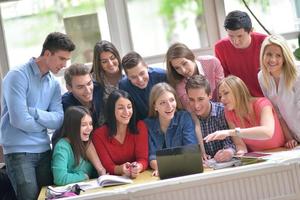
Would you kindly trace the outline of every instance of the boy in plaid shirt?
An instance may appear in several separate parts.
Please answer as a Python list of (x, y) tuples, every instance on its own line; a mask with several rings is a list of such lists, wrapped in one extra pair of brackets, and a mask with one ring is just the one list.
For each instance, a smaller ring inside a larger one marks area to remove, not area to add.
[[(186, 90), (188, 95), (191, 108), (194, 113), (198, 118), (200, 122), (202, 134), (203, 138), (209, 134), (219, 130), (229, 129), (224, 114), (224, 107), (222, 103), (216, 102), (211, 101), (212, 96), (211, 95), (210, 85), (204, 76), (200, 75), (195, 75), (188, 79), (186, 86)], [(204, 143), (206, 154), (204, 157), (204, 159), (214, 158), (217, 162), (225, 162), (231, 160), (235, 152), (235, 146), (228, 136), (225, 140), (218, 140), (206, 143)]]

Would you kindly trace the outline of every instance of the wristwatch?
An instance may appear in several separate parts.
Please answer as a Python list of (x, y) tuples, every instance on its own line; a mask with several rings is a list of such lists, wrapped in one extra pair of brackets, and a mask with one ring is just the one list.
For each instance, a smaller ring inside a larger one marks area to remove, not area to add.
[(240, 131), (240, 127), (236, 127), (235, 130), (235, 135), (239, 137), (240, 137), (240, 133), (241, 135)]

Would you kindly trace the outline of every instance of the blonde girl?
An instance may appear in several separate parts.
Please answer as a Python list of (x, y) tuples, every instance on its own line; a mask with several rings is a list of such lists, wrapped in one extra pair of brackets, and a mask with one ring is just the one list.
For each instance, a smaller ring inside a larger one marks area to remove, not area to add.
[(285, 144), (286, 147), (291, 148), (295, 147), (300, 140), (300, 80), (299, 69), (296, 65), (293, 55), (284, 38), (278, 35), (271, 35), (266, 38), (262, 44), (260, 55), (260, 60), (261, 70), (258, 75), (259, 83), (265, 97), (269, 98), (278, 113), (280, 122), (287, 141)]

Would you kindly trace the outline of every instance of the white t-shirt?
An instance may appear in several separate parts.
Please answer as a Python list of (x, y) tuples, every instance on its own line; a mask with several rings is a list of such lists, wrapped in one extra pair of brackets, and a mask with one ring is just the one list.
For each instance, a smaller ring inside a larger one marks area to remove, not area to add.
[[(270, 82), (270, 87), (268, 90), (264, 85), (262, 70), (258, 74), (258, 80), (264, 96), (268, 98), (272, 103), (275, 108), (278, 112), (280, 118), (281, 116), (285, 121), (290, 130), (291, 130), (294, 137), (300, 143), (300, 75), (298, 72), (298, 76), (292, 90), (288, 90), (285, 86), (285, 79), (282, 72), (279, 79), (278, 91), (276, 91), (276, 86), (275, 81), (272, 76)], [(300, 72), (300, 70), (297, 71)]]

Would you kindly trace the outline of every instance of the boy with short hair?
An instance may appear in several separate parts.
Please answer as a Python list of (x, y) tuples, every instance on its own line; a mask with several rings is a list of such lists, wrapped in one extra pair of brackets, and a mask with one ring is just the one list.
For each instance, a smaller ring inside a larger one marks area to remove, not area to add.
[(142, 120), (148, 116), (148, 110), (149, 104), (148, 106), (149, 95), (152, 88), (155, 84), (162, 82), (166, 82), (166, 72), (164, 69), (148, 67), (141, 56), (136, 52), (133, 51), (125, 55), (122, 60), (122, 64), (127, 77), (124, 77), (119, 83), (119, 88), (128, 92), (134, 100), (134, 104), (137, 112), (137, 119)]
[(60, 85), (53, 75), (58, 73), (64, 67), (71, 56), (71, 52), (75, 49), (75, 45), (67, 35), (57, 32), (52, 32), (45, 38), (40, 56), (31, 58), (27, 62), (16, 68), (11, 69), (7, 74), (3, 80), (2, 97), (2, 105), (0, 138), (0, 142), (3, 146), (7, 173), (12, 184), (18, 199), (37, 199), (41, 186), (53, 184), (51, 170), (51, 155), (50, 142), (48, 134), (48, 129), (58, 129), (61, 125), (63, 121), (63, 114)]
[[(88, 66), (80, 63), (75, 63), (70, 66), (65, 70), (64, 74), (64, 78), (66, 83), (66, 87), (68, 91), (62, 96), (62, 100), (63, 110), (65, 111), (71, 106), (83, 106), (87, 107), (91, 111), (93, 122), (93, 127), (94, 129), (98, 127), (104, 123), (103, 111), (104, 107), (103, 96), (103, 91), (104, 91), (103, 87), (92, 79), (91, 70)], [(56, 131), (52, 137), (52, 141), (53, 147), (57, 141), (60, 137), (59, 131)]]
[[(214, 102), (210, 101), (212, 97), (211, 92), (210, 86), (208, 82), (204, 76), (200, 75), (194, 75), (187, 81), (186, 86), (186, 90), (189, 98), (190, 104), (192, 111), (199, 119), (203, 138), (209, 134), (219, 130), (229, 129), (224, 114), (224, 106), (218, 102)], [(224, 140), (215, 141), (207, 143), (204, 143), (205, 150), (208, 157), (214, 158), (218, 162), (223, 162), (231, 160), (235, 152), (235, 146), (229, 137)]]
[[(80, 63), (73, 64), (65, 70), (64, 77), (66, 85), (68, 91), (62, 97), (63, 110), (65, 111), (71, 106), (83, 106), (87, 107), (90, 111), (92, 116), (93, 124), (93, 129), (96, 129), (104, 123), (104, 108), (103, 95), (104, 91), (103, 87), (92, 79), (91, 70), (88, 66)], [(96, 169), (98, 174), (101, 175), (105, 174), (106, 172), (101, 163), (96, 152), (93, 144), (91, 144), (87, 150), (87, 156), (90, 161)], [(61, 133), (60, 130), (56, 130), (52, 137), (52, 143), (54, 147), (61, 137)]]
[(75, 63), (65, 70), (64, 77), (66, 83), (66, 87), (68, 91), (62, 97), (62, 101), (64, 112), (69, 107), (78, 105), (87, 107), (91, 112), (93, 120), (93, 127), (94, 129), (102, 125), (105, 121), (103, 115), (104, 103), (103, 99), (104, 89), (101, 85), (92, 79), (91, 69), (87, 66), (79, 63)]
[(226, 17), (224, 22), (224, 26), (229, 36), (218, 41), (215, 45), (215, 56), (219, 59), (224, 70), (225, 77), (231, 74), (237, 76), (243, 80), (246, 84), (252, 96), (259, 97), (264, 96), (260, 88), (258, 81), (257, 74), (259, 70), (259, 58), (261, 45), (266, 36), (265, 34), (258, 33), (253, 31), (252, 23), (250, 18), (247, 13), (242, 11), (237, 10), (229, 13)]

